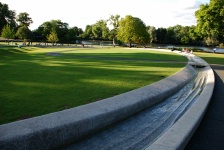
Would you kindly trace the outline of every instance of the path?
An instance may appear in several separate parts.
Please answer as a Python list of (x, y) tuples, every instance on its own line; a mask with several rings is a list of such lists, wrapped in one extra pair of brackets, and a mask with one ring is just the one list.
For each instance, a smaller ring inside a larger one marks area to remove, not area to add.
[(202, 121), (198, 128), (186, 147), (185, 150), (213, 150), (211, 149), (219, 150), (223, 150), (224, 148), (224, 65), (211, 65), (214, 71), (215, 75), (215, 86), (212, 98), (210, 104)]

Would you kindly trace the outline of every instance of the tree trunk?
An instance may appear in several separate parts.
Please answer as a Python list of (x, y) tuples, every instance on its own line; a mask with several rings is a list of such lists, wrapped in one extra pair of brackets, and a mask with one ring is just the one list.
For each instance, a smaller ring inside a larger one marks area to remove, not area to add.
[(129, 48), (133, 47), (131, 45), (131, 41), (129, 44)]

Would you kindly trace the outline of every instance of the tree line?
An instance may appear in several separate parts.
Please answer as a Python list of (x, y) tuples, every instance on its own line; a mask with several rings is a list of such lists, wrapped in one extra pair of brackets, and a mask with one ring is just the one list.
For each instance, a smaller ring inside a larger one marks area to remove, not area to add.
[[(8, 39), (19, 38), (25, 41), (29, 40), (33, 41), (44, 42), (49, 42), (56, 43), (54, 42), (67, 43), (76, 43), (77, 40), (102, 40), (109, 40), (113, 41), (113, 44), (120, 43), (128, 43), (130, 47), (132, 43), (143, 44), (155, 43), (160, 44), (171, 44), (194, 45), (202, 45), (215, 46), (220, 44), (224, 42), (224, 0), (211, 0), (209, 4), (201, 4), (199, 10), (195, 11), (195, 16), (197, 20), (197, 25), (187, 26), (178, 25), (166, 28), (156, 28), (152, 26), (146, 26), (144, 22), (139, 18), (134, 17), (129, 15), (122, 18), (118, 15), (112, 15), (106, 20), (101, 19), (95, 22), (97, 23), (91, 25), (87, 25), (84, 31), (80, 28), (75, 26), (73, 27), (69, 27), (68, 23), (63, 22), (60, 20), (55, 20), (47, 21), (42, 24), (36, 29), (32, 31), (29, 28), (30, 24), (33, 23), (32, 19), (27, 12), (23, 12), (16, 16), (15, 11), (10, 10), (7, 4), (2, 4), (0, 1), (0, 29), (1, 37)], [(109, 24), (111, 28), (108, 27)]]

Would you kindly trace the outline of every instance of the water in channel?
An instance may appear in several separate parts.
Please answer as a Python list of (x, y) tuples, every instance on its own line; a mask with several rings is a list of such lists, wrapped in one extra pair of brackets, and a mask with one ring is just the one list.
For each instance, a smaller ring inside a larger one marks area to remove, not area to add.
[(195, 78), (176, 93), (157, 104), (150, 107), (141, 112), (118, 123), (108, 128), (81, 141), (72, 144), (64, 148), (64, 150), (74, 150), (72, 149), (81, 150), (97, 150), (120, 149), (143, 149), (147, 147), (151, 144), (176, 122), (197, 99), (203, 89), (206, 82), (206, 73), (203, 68), (194, 68), (198, 70), (198, 74)]

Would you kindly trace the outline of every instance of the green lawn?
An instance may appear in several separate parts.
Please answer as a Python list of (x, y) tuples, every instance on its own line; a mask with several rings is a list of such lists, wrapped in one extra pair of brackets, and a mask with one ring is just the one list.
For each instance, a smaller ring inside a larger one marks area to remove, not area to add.
[(206, 61), (207, 63), (212, 64), (219, 64), (224, 65), (224, 54), (214, 53), (207, 53), (199, 52), (195, 52), (194, 54), (200, 57)]
[[(117, 48), (60, 48), (48, 48), (26, 47), (19, 48), (10, 46), (0, 46), (0, 77), (1, 81), (0, 88), (0, 124), (6, 123), (26, 118), (32, 117), (49, 113), (86, 104), (122, 93), (156, 82), (173, 74), (184, 67), (187, 63), (178, 63), (188, 61), (185, 57), (173, 53), (169, 53), (146, 50), (142, 50)], [(166, 60), (169, 62), (156, 62), (156, 60)], [(177, 61), (175, 63), (169, 61)]]

